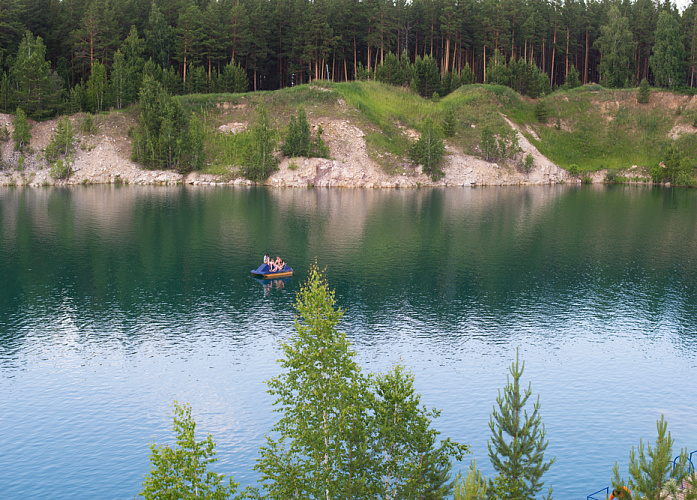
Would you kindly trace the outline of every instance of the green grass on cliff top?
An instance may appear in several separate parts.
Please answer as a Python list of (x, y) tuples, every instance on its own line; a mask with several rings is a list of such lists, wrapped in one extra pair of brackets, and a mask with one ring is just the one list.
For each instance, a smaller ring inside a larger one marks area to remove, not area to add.
[[(522, 127), (527, 138), (546, 156), (564, 169), (577, 164), (579, 171), (594, 171), (605, 168), (620, 169), (636, 165), (649, 168), (660, 161), (664, 150), (671, 140), (671, 131), (676, 125), (690, 131), (697, 116), (697, 109), (690, 109), (689, 97), (665, 92), (652, 91), (649, 105), (637, 104), (635, 90), (608, 90), (594, 84), (567, 91), (558, 91), (545, 98), (550, 110), (550, 117), (546, 124), (540, 123), (535, 116), (536, 100), (521, 96), (507, 87), (488, 85), (467, 85), (436, 102), (422, 97), (408, 89), (372, 82), (350, 82), (340, 83), (316, 82), (311, 84), (269, 92), (181, 97), (183, 105), (190, 109), (217, 109), (222, 101), (240, 104), (239, 119), (250, 119), (257, 104), (263, 102), (282, 135), (288, 116), (303, 105), (309, 116), (343, 117), (356, 121), (365, 131), (369, 149), (374, 156), (397, 158), (407, 156), (410, 144), (405, 129), (420, 129), (427, 117), (442, 125), (447, 107), (455, 108), (458, 124), (455, 137), (447, 140), (450, 145), (469, 154), (477, 154), (481, 130), (486, 125), (497, 133), (505, 130), (504, 115)], [(677, 142), (684, 156), (697, 158), (697, 140), (692, 132), (680, 136)], [(391, 162), (380, 161), (389, 171)]]

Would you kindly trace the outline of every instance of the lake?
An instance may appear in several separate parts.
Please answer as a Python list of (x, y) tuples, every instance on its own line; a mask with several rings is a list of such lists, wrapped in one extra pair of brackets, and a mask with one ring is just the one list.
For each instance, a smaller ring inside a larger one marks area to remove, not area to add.
[[(323, 268), (345, 314), (342, 324), (364, 371), (381, 372), (400, 362), (412, 370), (424, 404), (444, 410), (434, 425), (446, 436), (472, 446), (473, 454), (454, 468), (464, 470), (472, 457), (487, 477), (493, 472), (487, 457), (488, 419), (518, 347), (526, 363), (523, 381), (539, 394), (549, 442), (546, 456), (558, 459), (544, 478), (558, 499), (581, 498), (609, 484), (615, 460), (626, 478), (630, 447), (656, 438), (656, 421), (664, 413), (677, 448), (697, 449), (697, 195), (696, 191), (619, 186), (557, 186), (391, 190), (233, 188), (229, 187), (88, 186), (69, 188), (0, 188), (0, 490), (5, 498), (134, 498), (149, 467), (149, 443), (171, 443), (171, 401), (191, 403), (199, 437), (212, 433), (220, 460), (213, 468), (248, 486), (257, 480), (253, 468), (259, 446), (277, 418), (264, 381), (279, 373), (280, 343), (293, 333), (294, 297), (314, 261)], [(266, 285), (250, 277), (266, 252), (280, 255), (296, 270), (289, 282)]]

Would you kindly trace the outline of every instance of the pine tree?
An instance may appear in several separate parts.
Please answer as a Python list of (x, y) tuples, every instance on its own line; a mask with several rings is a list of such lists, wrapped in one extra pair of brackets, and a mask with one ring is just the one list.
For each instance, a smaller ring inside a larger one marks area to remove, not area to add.
[(55, 82), (51, 77), (49, 62), (45, 60), (46, 48), (41, 37), (34, 37), (31, 32), (27, 31), (21, 43), (12, 68), (12, 77), (15, 83), (14, 101), (26, 112), (27, 116), (37, 119), (43, 118), (54, 114), (58, 103), (56, 101), (58, 89), (55, 88)]
[[(500, 390), (490, 419), (489, 426), (492, 432), (492, 438), (488, 444), (489, 456), (493, 467), (497, 474), (496, 480), (489, 480), (489, 490), (496, 492), (501, 499), (533, 500), (544, 484), (541, 478), (554, 462), (555, 458), (545, 463), (544, 456), (548, 443), (545, 439), (545, 430), (539, 414), (540, 406), (539, 395), (530, 414), (524, 408), (532, 393), (531, 385), (521, 394), (520, 380), (524, 370), (524, 362), (520, 365), (517, 351), (515, 363), (509, 368), (510, 374), (502, 394)], [(551, 487), (547, 498), (551, 498)]]
[[(674, 441), (667, 429), (663, 414), (657, 424), (658, 434), (653, 448), (650, 444), (645, 448), (641, 439), (638, 449), (633, 448), (630, 452), (629, 474), (630, 478), (625, 486), (638, 498), (641, 497), (647, 500), (664, 500), (670, 498), (677, 492), (677, 487), (690, 471), (687, 453), (683, 448), (674, 467), (673, 450)], [(614, 469), (613, 487), (623, 489), (625, 485), (619, 474), (619, 469), (616, 462)]]

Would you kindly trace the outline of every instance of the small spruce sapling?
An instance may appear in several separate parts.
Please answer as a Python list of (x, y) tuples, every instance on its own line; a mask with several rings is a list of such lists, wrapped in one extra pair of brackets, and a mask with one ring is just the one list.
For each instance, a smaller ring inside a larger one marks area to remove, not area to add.
[[(532, 412), (528, 413), (525, 407), (532, 392), (530, 383), (525, 391), (521, 391), (520, 382), (524, 369), (524, 362), (520, 364), (517, 352), (516, 360), (509, 369), (510, 376), (502, 392), (500, 390), (489, 423), (492, 434), (488, 447), (490, 460), (497, 475), (494, 480), (489, 479), (489, 490), (494, 493), (494, 498), (524, 500), (533, 500), (544, 485), (542, 477), (555, 461), (555, 457), (545, 463), (544, 455), (548, 442), (545, 438), (545, 429), (539, 414), (540, 406), (539, 396), (533, 406)], [(550, 487), (547, 499), (552, 499), (552, 488)]]

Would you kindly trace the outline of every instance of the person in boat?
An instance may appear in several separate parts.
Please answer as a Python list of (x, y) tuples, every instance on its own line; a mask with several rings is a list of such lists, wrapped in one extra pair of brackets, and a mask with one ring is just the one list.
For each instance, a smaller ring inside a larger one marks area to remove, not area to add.
[(263, 262), (264, 264), (268, 264), (270, 259), (269, 255), (267, 252), (264, 257)]

